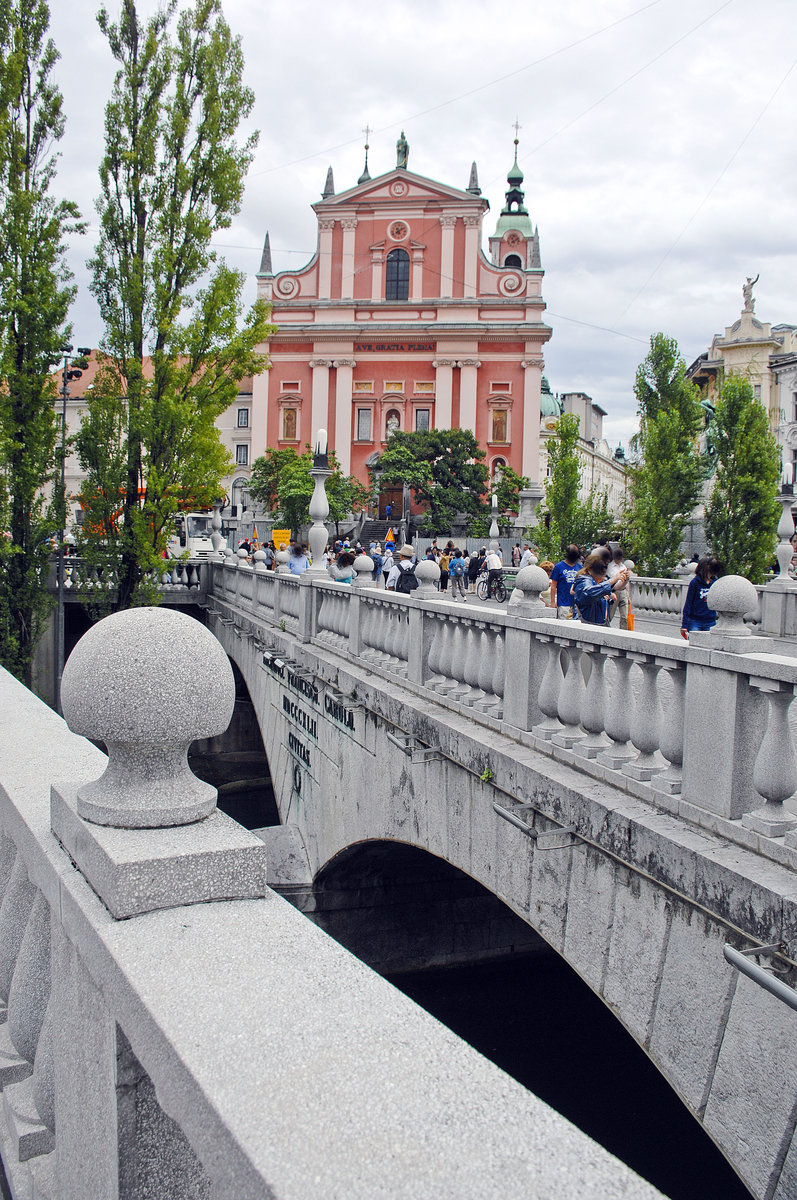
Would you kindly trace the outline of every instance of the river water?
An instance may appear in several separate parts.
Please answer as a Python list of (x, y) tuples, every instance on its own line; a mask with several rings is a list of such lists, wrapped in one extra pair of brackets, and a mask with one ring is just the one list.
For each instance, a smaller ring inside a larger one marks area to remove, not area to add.
[(751, 1195), (642, 1050), (600, 1000), (560, 958), (553, 953), (483, 965), (439, 969), (389, 976), (390, 981), (461, 1037), (674, 1200), (749, 1200)]

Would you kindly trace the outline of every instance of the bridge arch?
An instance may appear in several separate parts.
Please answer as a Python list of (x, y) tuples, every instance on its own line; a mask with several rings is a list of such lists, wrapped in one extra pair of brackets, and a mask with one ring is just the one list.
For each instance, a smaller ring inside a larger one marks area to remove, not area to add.
[[(783, 899), (762, 883), (753, 883), (720, 844), (606, 782), (586, 777), (554, 757), (537, 753), (532, 738), (451, 704), (439, 705), (431, 688), (414, 685), (403, 661), (390, 653), (395, 629), (381, 596), (369, 606), (369, 616), (387, 621), (387, 663), (381, 672), (369, 670), (368, 627), (353, 656), (344, 618), (363, 600), (353, 590), (341, 606), (335, 589), (318, 589), (331, 603), (322, 623), (313, 590), (286, 586), (286, 608), (275, 606), (258, 627), (254, 608), (241, 607), (253, 578), (236, 570), (223, 573), (225, 586), (214, 599), (226, 621), (215, 621), (214, 632), (241, 668), (258, 711), (286, 834), (303, 850), (304, 875), (296, 881), (297, 893), (315, 900), (313, 881), (330, 864), (369, 842), (406, 843), (452, 864), (493, 893), (564, 958), (627, 1029), (756, 1195), (774, 1197), (779, 1179), (797, 1177), (789, 1149), (796, 1132), (793, 1099), (797, 1083), (790, 1010), (728, 966), (722, 956), (726, 940), (744, 949), (745, 927), (761, 943), (786, 920)], [(321, 704), (305, 703), (290, 678), (265, 668), (258, 633), (299, 676), (316, 683)], [(293, 703), (319, 716), (317, 730), (307, 734), (296, 724)], [(503, 820), (496, 807), (523, 814), (515, 826)], [(335, 715), (324, 713), (325, 696), (335, 697)], [(551, 836), (571, 824), (578, 835)]]

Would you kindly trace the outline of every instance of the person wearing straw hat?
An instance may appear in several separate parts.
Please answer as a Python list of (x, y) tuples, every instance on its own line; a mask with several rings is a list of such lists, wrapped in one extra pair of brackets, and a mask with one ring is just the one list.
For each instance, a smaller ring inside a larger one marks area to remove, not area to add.
[(399, 549), (399, 562), (394, 561), (393, 566), (389, 573), (386, 585), (386, 590), (397, 590), (397, 585), (400, 574), (409, 573), (414, 573), (414, 564), (415, 552), (413, 546), (406, 544)]

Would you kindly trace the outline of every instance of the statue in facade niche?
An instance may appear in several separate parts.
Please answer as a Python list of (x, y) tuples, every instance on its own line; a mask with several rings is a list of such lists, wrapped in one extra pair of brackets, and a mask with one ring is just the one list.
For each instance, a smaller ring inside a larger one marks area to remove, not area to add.
[(744, 312), (754, 312), (753, 288), (760, 278), (760, 273), (753, 279), (747, 277), (742, 289), (744, 301)]
[(400, 136), (396, 143), (397, 157), (396, 168), (407, 168), (408, 164), (409, 144), (406, 138), (403, 129)]

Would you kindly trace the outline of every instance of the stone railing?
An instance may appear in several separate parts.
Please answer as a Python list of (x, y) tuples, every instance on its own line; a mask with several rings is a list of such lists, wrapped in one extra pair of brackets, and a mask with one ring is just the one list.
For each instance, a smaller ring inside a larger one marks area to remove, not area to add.
[[(161, 607), (120, 613), (92, 627), (68, 660), (63, 683), (64, 712), (75, 732), (5, 672), (0, 674), (0, 1148), (13, 1199), (76, 1200), (107, 1197), (232, 1200), (429, 1195), (508, 1200), (563, 1193), (595, 1200), (612, 1195), (653, 1200), (657, 1192), (356, 960), (267, 886), (267, 846), (216, 809), (214, 791), (187, 771), (188, 742), (220, 732), (233, 710), (234, 686), (227, 656), (198, 621)], [(264, 588), (301, 596), (325, 591), (271, 580)], [(108, 761), (86, 738), (109, 745)], [(243, 592), (253, 583), (239, 571)]]
[[(249, 566), (214, 568), (209, 586), (210, 620), (235, 620), (263, 639), (274, 624), (382, 675), (400, 678), (407, 687), (434, 696), (441, 704), (513, 733), (518, 739), (581, 770), (781, 862), (797, 867), (797, 759), (788, 717), (797, 684), (797, 660), (770, 654), (773, 642), (752, 633), (745, 617), (756, 606), (756, 590), (747, 581), (731, 575), (715, 584), (716, 603), (727, 605), (715, 632), (692, 635), (689, 644), (667, 637), (551, 619), (538, 598), (545, 574), (533, 566), (518, 576), (520, 601), (503, 610), (453, 602), (435, 590), (436, 565), (421, 562), (416, 569), (422, 585), (409, 596), (370, 588), (369, 558), (356, 562), (358, 577), (353, 586), (329, 582), (325, 577), (271, 575), (263, 582)], [(250, 603), (252, 580), (268, 596), (268, 604)], [(228, 612), (215, 605), (215, 598), (229, 602)], [(288, 597), (292, 616), (281, 618)]]
[[(117, 585), (116, 575), (103, 567), (91, 566), (80, 556), (70, 556), (64, 559), (64, 584), (65, 598), (70, 599), (84, 598), (92, 594), (114, 591)], [(208, 559), (170, 559), (164, 561), (162, 570), (150, 573), (150, 579), (163, 594), (180, 589), (197, 592), (203, 590), (203, 573)], [(58, 592), (57, 560), (52, 560), (48, 585), (49, 591)]]

